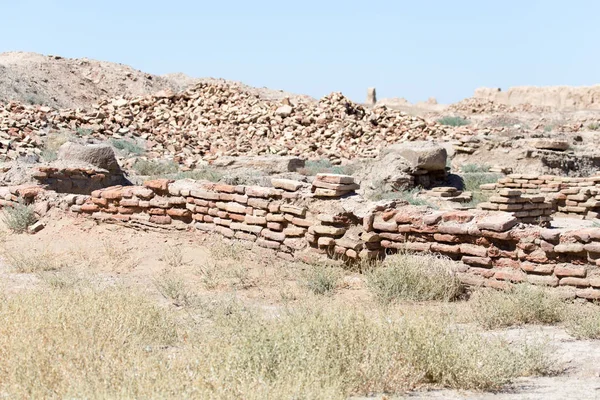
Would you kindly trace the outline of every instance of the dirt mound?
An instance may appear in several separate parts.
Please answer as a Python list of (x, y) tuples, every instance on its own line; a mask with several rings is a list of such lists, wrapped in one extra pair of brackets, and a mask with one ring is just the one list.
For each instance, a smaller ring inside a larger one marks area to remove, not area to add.
[(475, 91), (474, 97), (480, 99), (490, 100), (496, 103), (512, 106), (516, 106), (526, 104), (537, 106), (549, 107), (556, 110), (600, 110), (600, 84), (595, 86), (585, 87), (558, 86), (546, 87), (537, 87), (527, 86), (510, 88), (508, 91), (504, 92), (497, 88), (480, 88)]

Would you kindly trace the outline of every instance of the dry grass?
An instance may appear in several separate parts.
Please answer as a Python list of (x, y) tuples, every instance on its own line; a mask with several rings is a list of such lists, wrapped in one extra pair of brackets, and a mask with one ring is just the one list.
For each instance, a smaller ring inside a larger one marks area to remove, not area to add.
[(67, 260), (60, 254), (47, 249), (39, 250), (40, 249), (31, 248), (26, 251), (19, 249), (16, 250), (7, 248), (3, 248), (1, 251), (2, 258), (8, 265), (13, 273), (37, 273), (51, 271), (57, 271), (68, 266)]
[(562, 320), (565, 305), (561, 299), (552, 293), (545, 289), (526, 284), (519, 284), (506, 291), (500, 291), (489, 289), (475, 292), (470, 302), (473, 316), (476, 321), (486, 329), (492, 329), (527, 324), (548, 324), (557, 323)]
[(336, 267), (318, 264), (308, 265), (308, 268), (304, 271), (301, 283), (307, 290), (317, 295), (331, 295), (337, 287), (339, 282), (343, 275), (343, 271), (339, 268)]
[(406, 316), (399, 321), (380, 313), (327, 302), (314, 302), (268, 315), (233, 301), (222, 303), (202, 303), (199, 309), (203, 319), (176, 318), (171, 311), (156, 306), (146, 297), (130, 288), (118, 286), (101, 290), (87, 287), (75, 287), (28, 291), (3, 298), (0, 307), (0, 392), (10, 397), (105, 398), (213, 398), (217, 399), (310, 398), (344, 399), (351, 395), (368, 395), (372, 393), (399, 393), (425, 383), (447, 387), (484, 390), (497, 389), (517, 376), (546, 372), (549, 360), (537, 347), (513, 345), (453, 328), (449, 322), (436, 318)]
[(462, 290), (461, 285), (453, 270), (454, 265), (451, 260), (433, 255), (398, 254), (387, 258), (380, 266), (376, 266), (366, 275), (368, 286), (378, 300), (382, 303), (387, 304), (401, 300), (422, 301), (435, 300), (450, 301), (458, 297)]
[(14, 233), (23, 233), (27, 231), (28, 227), (36, 222), (37, 220), (32, 206), (21, 204), (17, 204), (14, 206), (8, 206), (3, 209), (3, 220), (6, 226)]
[(570, 307), (565, 314), (565, 319), (567, 331), (572, 335), (578, 339), (600, 339), (600, 307), (595, 304), (591, 304), (583, 305), (579, 304)]

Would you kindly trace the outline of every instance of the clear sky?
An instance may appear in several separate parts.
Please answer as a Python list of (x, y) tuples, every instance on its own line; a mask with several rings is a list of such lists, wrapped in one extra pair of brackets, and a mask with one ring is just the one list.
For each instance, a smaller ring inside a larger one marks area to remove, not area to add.
[(182, 72), (195, 77), (213, 76), (236, 80), (255, 86), (280, 89), (319, 97), (339, 90), (357, 102), (364, 99), (367, 87), (376, 86), (379, 97), (403, 97), (414, 103), (434, 96), (443, 104), (471, 96), (475, 88), (483, 86), (505, 88), (521, 85), (590, 85), (600, 83), (600, 0), (453, 0), (374, 0), (368, 1), (346, 0), (287, 0), (142, 1), (114, 0), (1, 0), (0, 5), (0, 51), (29, 51), (73, 57), (83, 57), (123, 63), (150, 73)]

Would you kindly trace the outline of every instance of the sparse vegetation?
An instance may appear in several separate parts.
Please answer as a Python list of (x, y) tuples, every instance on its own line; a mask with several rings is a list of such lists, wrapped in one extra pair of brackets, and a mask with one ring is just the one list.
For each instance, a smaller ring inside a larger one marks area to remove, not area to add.
[(482, 192), (480, 186), (484, 184), (496, 183), (503, 175), (498, 173), (478, 172), (468, 172), (461, 175), (463, 183), (463, 190), (471, 192), (473, 196), (471, 202), (464, 205), (474, 207), (480, 203), (488, 200), (488, 195)]
[(15, 233), (23, 233), (27, 231), (28, 227), (37, 221), (33, 207), (22, 203), (15, 204), (17, 205), (4, 207), (3, 212), (3, 221), (10, 230)]
[(78, 127), (76, 130), (76, 134), (79, 136), (88, 136), (92, 134), (93, 133), (93, 129)]
[(66, 266), (66, 262), (58, 254), (46, 249), (42, 250), (34, 249), (30, 249), (25, 252), (4, 248), (1, 253), (2, 257), (9, 266), (12, 271), (16, 273), (38, 273), (50, 271), (58, 271)]
[(155, 160), (149, 160), (139, 159), (134, 163), (133, 168), (137, 174), (144, 176), (161, 177), (169, 174), (173, 174), (177, 173), (179, 168), (177, 164), (173, 162), (167, 162)]
[(319, 264), (313, 264), (307, 268), (304, 274), (303, 284), (311, 293), (318, 295), (329, 295), (335, 290), (342, 276), (342, 272), (336, 267)]
[(306, 161), (304, 168), (300, 168), (297, 172), (303, 175), (309, 176), (313, 176), (319, 173), (331, 173), (336, 174), (353, 175), (355, 167), (351, 165), (341, 166), (337, 166), (332, 164), (330, 160), (326, 159), (320, 160), (312, 160)]
[(2, 392), (17, 397), (45, 397), (49, 391), (58, 397), (199, 398), (308, 398), (344, 399), (353, 395), (365, 396), (375, 393), (400, 393), (423, 383), (452, 388), (494, 390), (518, 376), (548, 372), (550, 359), (538, 346), (509, 345), (500, 340), (450, 327), (446, 319), (406, 315), (400, 320), (378, 313), (346, 306), (313, 303), (273, 316), (233, 303), (202, 304), (200, 311), (205, 323), (200, 325), (197, 319), (175, 318), (172, 312), (152, 304), (147, 297), (120, 286), (103, 289), (57, 289), (50, 291), (34, 290), (4, 297), (0, 304), (0, 368), (3, 377), (0, 387)]
[(112, 146), (118, 150), (123, 152), (129, 155), (140, 155), (144, 153), (144, 149), (140, 145), (135, 142), (129, 140), (121, 139), (112, 139), (111, 142)]
[(461, 171), (464, 173), (485, 173), (489, 172), (490, 168), (490, 166), (486, 164), (476, 164), (472, 163), (470, 164), (465, 164), (460, 167)]
[(457, 116), (446, 116), (437, 120), (438, 123), (442, 125), (456, 127), (465, 126), (470, 124), (469, 120), (465, 118)]
[(64, 131), (60, 131), (56, 132), (50, 132), (47, 137), (42, 150), (41, 156), (46, 162), (56, 161), (59, 148), (68, 141), (72, 141), (74, 137), (72, 133)]
[(600, 123), (595, 122), (593, 123), (588, 124), (587, 128), (592, 131), (595, 131), (600, 130)]
[[(369, 199), (373, 201), (388, 200), (402, 200), (407, 202), (408, 204), (418, 206), (427, 206), (433, 208), (437, 208), (436, 206), (425, 199), (418, 197), (419, 193), (421, 192), (421, 188), (415, 188), (408, 190), (392, 191), (388, 191), (381, 189), (369, 195)], [(382, 185), (379, 187), (383, 187), (383, 183)]]
[(554, 129), (554, 125), (545, 125), (544, 128), (544, 132), (548, 133), (553, 131)]
[(600, 307), (596, 304), (589, 304), (585, 305), (577, 304), (569, 308), (565, 314), (566, 326), (569, 333), (578, 339), (600, 339)]
[(398, 254), (387, 258), (381, 265), (372, 269), (366, 276), (368, 286), (375, 296), (381, 303), (386, 304), (401, 300), (422, 301), (434, 300), (449, 301), (456, 299), (460, 294), (462, 289), (460, 283), (453, 270), (453, 264), (451, 260), (433, 255)]
[(191, 293), (182, 277), (175, 274), (172, 270), (167, 268), (154, 281), (155, 286), (160, 293), (167, 299), (172, 301), (176, 306), (189, 306), (192, 302), (194, 297)]
[(488, 290), (479, 290), (473, 295), (471, 300), (472, 312), (476, 321), (486, 329), (490, 329), (527, 324), (549, 324), (561, 322), (563, 313), (564, 304), (556, 295), (542, 288), (526, 284), (519, 284), (506, 291)]
[(223, 174), (216, 170), (208, 167), (203, 167), (188, 171), (183, 171), (168, 177), (176, 180), (180, 179), (207, 180), (213, 182), (219, 182), (223, 178)]

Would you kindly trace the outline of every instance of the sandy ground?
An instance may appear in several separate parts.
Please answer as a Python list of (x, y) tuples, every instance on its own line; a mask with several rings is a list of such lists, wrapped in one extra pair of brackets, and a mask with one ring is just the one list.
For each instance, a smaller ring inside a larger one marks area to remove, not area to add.
[[(260, 306), (266, 310), (277, 310), (282, 304), (301, 300), (306, 294), (298, 282), (305, 264), (278, 259), (271, 251), (252, 246), (248, 249), (239, 244), (201, 233), (161, 232), (142, 232), (116, 225), (99, 225), (94, 221), (81, 218), (64, 217), (58, 220), (55, 215), (52, 223), (36, 235), (15, 235), (4, 232), (0, 238), (3, 260), (0, 266), (0, 289), (9, 293), (27, 289), (42, 283), (45, 275), (33, 273), (17, 273), (9, 266), (10, 260), (7, 255), (32, 254), (66, 260), (73, 264), (63, 268), (76, 276), (89, 276), (106, 284), (123, 284), (140, 288), (161, 301), (167, 302), (156, 289), (155, 280), (161, 274), (173, 269), (201, 294), (210, 298), (233, 296), (245, 302)], [(575, 340), (560, 327), (548, 326), (528, 326), (523, 328), (492, 331), (488, 335), (500, 335), (513, 342), (528, 341), (542, 341), (550, 347), (562, 372), (558, 376), (520, 379), (500, 393), (482, 393), (445, 390), (413, 393), (403, 396), (390, 398), (406, 399), (600, 399), (600, 346), (594, 341)], [(332, 301), (368, 303), (370, 298), (361, 275), (348, 272), (341, 286), (332, 297)], [(202, 288), (208, 276), (200, 272), (210, 269), (217, 276), (215, 287), (210, 290)], [(417, 312), (420, 307), (449, 307), (442, 305), (407, 304), (400, 307), (404, 312), (409, 308)], [(450, 305), (456, 313), (464, 313), (465, 303)], [(219, 271), (229, 273), (219, 275)]]

